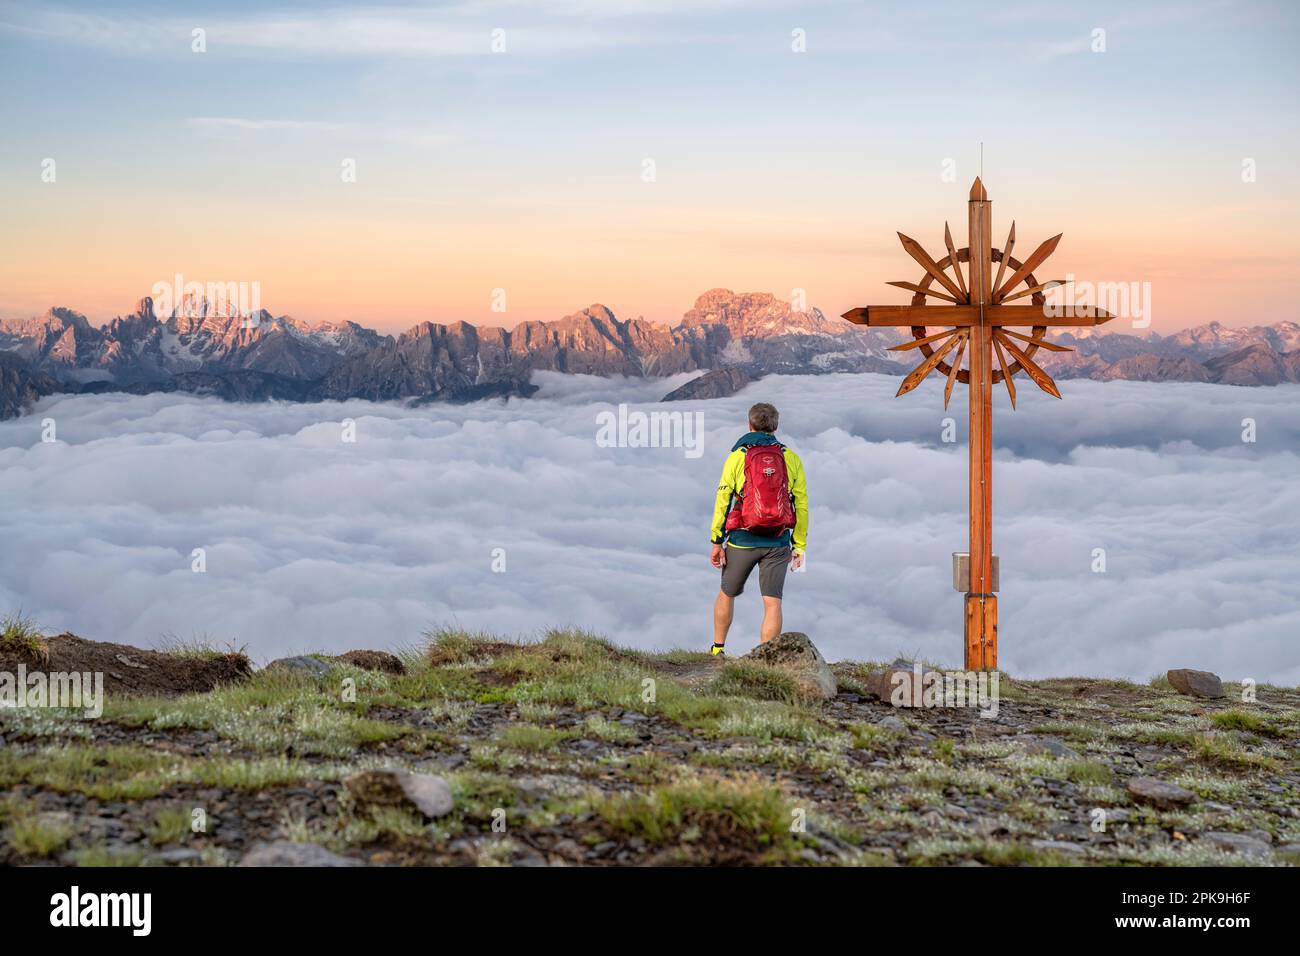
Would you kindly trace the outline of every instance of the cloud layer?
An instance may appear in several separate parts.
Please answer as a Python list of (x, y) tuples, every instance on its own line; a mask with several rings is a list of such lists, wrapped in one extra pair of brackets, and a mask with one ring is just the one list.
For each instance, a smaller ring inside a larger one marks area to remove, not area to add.
[[(786, 625), (810, 633), (830, 659), (883, 659), (904, 652), (959, 666), (961, 597), (951, 589), (949, 552), (966, 549), (966, 421), (961, 401), (945, 414), (933, 389), (895, 401), (896, 379), (870, 375), (769, 378), (731, 399), (660, 406), (653, 401), (683, 380), (624, 381), (541, 374), (538, 398), (414, 409), (368, 402), (238, 405), (173, 395), (53, 397), (26, 417), (0, 424), (0, 610), (22, 609), (48, 628), (145, 646), (168, 634), (245, 644), (259, 661), (296, 651), (403, 646), (440, 622), (528, 637), (549, 626), (578, 625), (640, 648), (707, 647), (716, 576), (707, 563), (709, 509), (722, 457), (744, 427), (744, 410), (755, 400), (773, 400), (782, 411), (782, 435), (806, 461), (812, 505), (809, 566), (787, 583)], [(1300, 481), (1300, 389), (1066, 382), (1064, 403), (1022, 390), (1021, 409), (995, 411), (995, 548), (1002, 560), (1000, 660), (1012, 674), (1146, 677), (1180, 665), (1286, 684), (1300, 684)], [(704, 413), (704, 455), (694, 459), (679, 448), (600, 448), (597, 415), (620, 401), (637, 409)], [(748, 591), (739, 602), (732, 644), (741, 652), (756, 641), (760, 601)], [(193, 549), (206, 549), (206, 573), (191, 572)], [(41, 442), (44, 419), (54, 420), (58, 442)], [(342, 441), (344, 418), (356, 421), (356, 442)], [(1246, 418), (1255, 421), (1256, 442), (1241, 441)], [(1105, 549), (1106, 572), (1092, 571), (1096, 548)], [(946, 416), (953, 420), (957, 443), (942, 441)]]

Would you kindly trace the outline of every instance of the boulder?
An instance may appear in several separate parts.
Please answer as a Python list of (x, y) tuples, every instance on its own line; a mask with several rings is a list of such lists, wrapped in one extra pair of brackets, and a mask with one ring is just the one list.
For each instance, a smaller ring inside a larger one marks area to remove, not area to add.
[(362, 804), (388, 806), (405, 806), (415, 809), (427, 818), (437, 818), (450, 813), (454, 807), (454, 800), (449, 786), (443, 778), (429, 774), (415, 773), (398, 769), (365, 770), (347, 778), (343, 781), (349, 792)]
[(1058, 738), (1050, 737), (1034, 738), (1025, 739), (1024, 744), (1026, 752), (1032, 754), (1049, 755), (1059, 759), (1075, 759), (1079, 758), (1079, 753), (1068, 746)]
[(793, 679), (801, 695), (816, 700), (828, 700), (834, 698), (838, 691), (838, 682), (828, 664), (807, 635), (800, 632), (786, 632), (765, 644), (760, 644), (743, 658), (767, 665), (787, 673)]
[(1300, 864), (1300, 843), (1288, 843), (1276, 847), (1276, 853), (1285, 860), (1294, 864)]
[(1226, 696), (1220, 678), (1211, 672), (1187, 669), (1172, 669), (1167, 672), (1167, 680), (1181, 694), (1205, 698), (1220, 698)]
[(1037, 849), (1061, 853), (1073, 854), (1077, 855), (1085, 853), (1085, 848), (1078, 844), (1066, 841), (1043, 839), (1036, 839), (1031, 841), (1031, 846)]
[(1131, 796), (1138, 802), (1152, 805), (1160, 809), (1172, 809), (1188, 805), (1196, 801), (1196, 794), (1182, 787), (1151, 777), (1134, 777), (1128, 781), (1127, 788)]
[(924, 678), (927, 673), (931, 673), (934, 669), (900, 658), (881, 671), (874, 672), (864, 682), (865, 689), (883, 702), (902, 707), (922, 707), (924, 702)]
[(1271, 845), (1263, 840), (1249, 834), (1230, 832), (1207, 832), (1200, 835), (1200, 840), (1207, 843), (1224, 852), (1237, 854), (1248, 857), (1259, 858), (1271, 856), (1273, 852)]
[(158, 862), (171, 865), (190, 863), (196, 863), (201, 861), (201, 854), (196, 850), (189, 848), (179, 847), (164, 850), (156, 854), (155, 858)]
[(251, 848), (237, 864), (242, 867), (351, 867), (365, 865), (360, 861), (335, 854), (315, 844), (279, 840), (271, 843), (260, 843)]
[(266, 669), (284, 670), (312, 678), (320, 678), (325, 676), (331, 671), (331, 665), (314, 657), (306, 656), (297, 656), (286, 658), (278, 659), (268, 664)]

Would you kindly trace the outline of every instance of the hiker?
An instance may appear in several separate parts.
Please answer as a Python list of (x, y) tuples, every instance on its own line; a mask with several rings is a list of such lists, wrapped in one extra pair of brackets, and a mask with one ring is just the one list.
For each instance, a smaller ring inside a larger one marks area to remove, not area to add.
[(765, 607), (759, 641), (766, 643), (781, 634), (783, 589), (788, 565), (800, 568), (804, 562), (808, 516), (805, 474), (800, 458), (774, 438), (779, 418), (777, 409), (767, 402), (753, 405), (748, 414), (749, 431), (736, 442), (725, 462), (717, 491), (711, 531), (711, 564), (722, 571), (720, 592), (715, 602), (713, 656), (721, 656), (733, 617), (734, 603), (755, 567), (759, 568), (759, 587)]

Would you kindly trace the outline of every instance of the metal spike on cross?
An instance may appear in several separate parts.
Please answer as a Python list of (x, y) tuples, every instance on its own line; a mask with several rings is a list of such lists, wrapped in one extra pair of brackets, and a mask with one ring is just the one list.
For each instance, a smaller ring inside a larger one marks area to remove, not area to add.
[[(1014, 221), (1004, 250), (992, 247), (992, 206), (980, 177), (971, 187), (968, 209), (968, 246), (956, 249), (947, 223), (943, 232), (948, 255), (935, 261), (916, 240), (898, 233), (902, 246), (925, 272), (917, 282), (889, 282), (914, 293), (910, 306), (866, 306), (849, 310), (842, 318), (869, 327), (910, 327), (913, 339), (893, 351), (919, 350), (924, 359), (900, 384), (898, 397), (915, 389), (933, 370), (945, 376), (944, 404), (947, 409), (955, 382), (969, 385), (970, 516), (969, 577), (965, 599), (965, 665), (967, 670), (997, 669), (997, 599), (994, 589), (991, 512), (992, 400), (993, 384), (1005, 382), (1013, 409), (1016, 404), (1014, 376), (1022, 370), (1042, 390), (1058, 398), (1062, 397), (1054, 381), (1033, 359), (1038, 349), (1063, 352), (1071, 349), (1044, 339), (1049, 327), (1093, 327), (1115, 316), (1094, 306), (1073, 306), (1048, 313), (1045, 293), (1064, 283), (1060, 280), (1040, 282), (1033, 274), (1056, 249), (1061, 234), (1044, 241), (1022, 263), (1011, 255), (1015, 240)], [(1028, 296), (1029, 305), (1009, 305)], [(1012, 331), (1013, 327), (1030, 328), (1030, 334)], [(930, 298), (949, 304), (928, 305)], [(1012, 273), (1003, 279), (1009, 264)]]

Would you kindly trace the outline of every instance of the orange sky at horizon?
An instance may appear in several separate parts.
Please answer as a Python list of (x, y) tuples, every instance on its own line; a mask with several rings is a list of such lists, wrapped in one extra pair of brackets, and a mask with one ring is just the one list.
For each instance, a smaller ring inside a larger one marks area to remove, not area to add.
[[(825, 215), (750, 215), (740, 221), (733, 210), (623, 203), (565, 207), (511, 203), (485, 216), (482, 206), (427, 216), (420, 205), (307, 211), (274, 222), (187, 203), (196, 222), (249, 222), (249, 227), (160, 228), (136, 208), (101, 199), (93, 220), (77, 190), (64, 187), (54, 203), (35, 195), (22, 246), (8, 249), (0, 268), (0, 317), (22, 319), (61, 305), (84, 313), (97, 324), (126, 313), (155, 285), (181, 273), (186, 281), (259, 283), (263, 308), (310, 321), (353, 321), (394, 334), (425, 320), (511, 327), (521, 321), (557, 319), (599, 302), (623, 319), (637, 317), (674, 325), (700, 294), (712, 288), (771, 293), (788, 302), (802, 288), (809, 304), (834, 317), (856, 304), (906, 302), (908, 294), (884, 285), (890, 279), (917, 281), (921, 272), (896, 242), (895, 229), (915, 237), (938, 258), (945, 215), (963, 245), (965, 206), (962, 188), (942, 183), (877, 204)], [(1200, 206), (1195, 215), (1114, 227), (1116, 208), (1034, 196), (1017, 219), (1017, 252), (1023, 254), (1059, 230), (1066, 236), (1037, 276), (1099, 282), (1150, 283), (1151, 329), (1164, 333), (1218, 319), (1228, 325), (1256, 325), (1297, 318), (1293, 303), (1300, 288), (1289, 204)], [(993, 179), (995, 234), (1004, 237), (1014, 201), (999, 201)], [(496, 289), (505, 289), (506, 312), (492, 310)], [(75, 276), (67, 275), (65, 262), (79, 263)], [(331, 240), (337, 236), (365, 237), (363, 242)], [(114, 241), (123, 231), (133, 237), (130, 243)]]

